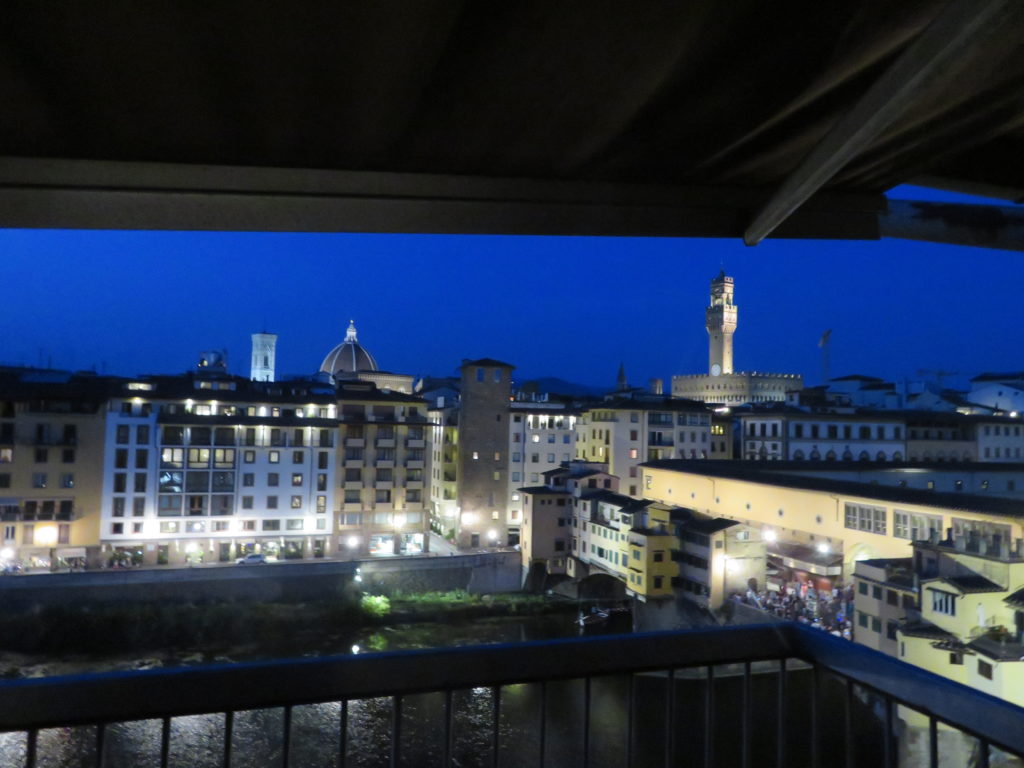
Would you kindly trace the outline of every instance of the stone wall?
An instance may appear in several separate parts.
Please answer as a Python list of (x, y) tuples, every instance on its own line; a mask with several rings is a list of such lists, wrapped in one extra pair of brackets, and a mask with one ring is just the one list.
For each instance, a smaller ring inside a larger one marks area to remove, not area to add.
[(477, 594), (520, 591), (518, 552), (482, 554), (424, 558), (393, 558), (362, 561), (299, 563), (276, 563), (247, 566), (225, 566), (6, 576), (0, 577), (0, 611), (24, 611), (47, 605), (122, 602), (191, 602), (224, 601), (301, 602), (334, 598), (349, 586), (359, 568), (363, 589), (377, 593), (465, 590)]

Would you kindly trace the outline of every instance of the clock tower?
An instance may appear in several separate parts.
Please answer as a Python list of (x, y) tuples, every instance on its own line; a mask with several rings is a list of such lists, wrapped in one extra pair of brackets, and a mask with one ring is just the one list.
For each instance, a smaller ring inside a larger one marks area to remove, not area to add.
[(726, 276), (723, 269), (718, 276), (711, 281), (710, 303), (706, 311), (706, 327), (709, 334), (709, 373), (713, 376), (733, 373), (733, 335), (737, 326), (737, 309), (734, 303), (734, 281), (732, 277)]

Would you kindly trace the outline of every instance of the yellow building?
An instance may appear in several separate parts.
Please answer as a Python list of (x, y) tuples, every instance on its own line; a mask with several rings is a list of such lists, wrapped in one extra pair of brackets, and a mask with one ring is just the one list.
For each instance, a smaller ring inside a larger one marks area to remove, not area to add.
[[(815, 555), (795, 564), (805, 577), (832, 580), (830, 558), (841, 568), (835, 575), (846, 582), (852, 579), (853, 564), (860, 559), (910, 557), (912, 541), (951, 528), (956, 536), (998, 528), (1006, 541), (1024, 536), (1024, 508), (1014, 498), (923, 490), (901, 486), (897, 469), (890, 480), (876, 478), (872, 483), (837, 478), (836, 471), (816, 475), (812, 469), (797, 470), (792, 464), (781, 462), (713, 462), (657, 461), (643, 464), (643, 494), (647, 499), (671, 505), (683, 505), (712, 516), (738, 520), (762, 531), (768, 543), (769, 561), (786, 568), (786, 546), (797, 545)], [(965, 476), (973, 471), (969, 465), (960, 467)]]
[(0, 372), (0, 515), (3, 537), (0, 559), (5, 565), (15, 563), (31, 568), (54, 568), (98, 564), (105, 428), (105, 404), (109, 387), (106, 379), (46, 371), (21, 371), (16, 369)]
[(898, 658), (1024, 707), (1024, 545), (1019, 538), (1013, 547), (1005, 538), (982, 533), (971, 536), (957, 536), (951, 539), (914, 542), (915, 560), (920, 583), (920, 613), (900, 625), (898, 632)]

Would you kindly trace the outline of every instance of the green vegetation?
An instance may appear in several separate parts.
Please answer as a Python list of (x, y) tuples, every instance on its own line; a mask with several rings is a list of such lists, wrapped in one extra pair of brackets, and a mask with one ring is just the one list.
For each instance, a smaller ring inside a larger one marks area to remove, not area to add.
[(390, 602), (388, 597), (381, 595), (363, 595), (361, 599), (361, 608), (365, 616), (376, 619), (381, 619), (388, 615), (390, 611)]

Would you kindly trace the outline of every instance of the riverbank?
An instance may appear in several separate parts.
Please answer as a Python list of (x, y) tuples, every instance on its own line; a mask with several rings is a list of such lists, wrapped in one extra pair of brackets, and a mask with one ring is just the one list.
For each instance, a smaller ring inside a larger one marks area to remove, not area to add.
[(346, 653), (359, 649), (368, 651), (516, 640), (518, 629), (509, 633), (500, 628), (503, 621), (514, 627), (516, 619), (553, 617), (544, 633), (568, 634), (577, 608), (575, 603), (527, 594), (473, 595), (456, 591), (372, 598), (374, 609), (355, 593), (340, 599), (305, 603), (113, 604), (45, 607), (28, 616), (0, 617), (0, 675), (7, 677), (33, 677), (87, 671), (102, 671)]

